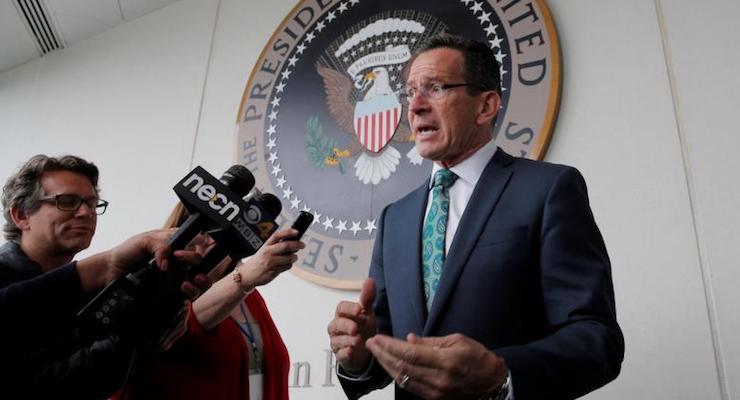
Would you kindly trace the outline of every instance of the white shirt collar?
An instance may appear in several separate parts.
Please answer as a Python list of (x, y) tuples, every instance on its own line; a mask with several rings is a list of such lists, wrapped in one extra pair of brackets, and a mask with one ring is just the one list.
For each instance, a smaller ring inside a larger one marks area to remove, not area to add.
[[(475, 186), (483, 171), (497, 150), (495, 140), (491, 139), (488, 143), (479, 149), (467, 158), (449, 169), (461, 179), (470, 185)], [(437, 171), (444, 168), (436, 162), (434, 162), (429, 183), (429, 188), (431, 188), (434, 182), (434, 176)]]

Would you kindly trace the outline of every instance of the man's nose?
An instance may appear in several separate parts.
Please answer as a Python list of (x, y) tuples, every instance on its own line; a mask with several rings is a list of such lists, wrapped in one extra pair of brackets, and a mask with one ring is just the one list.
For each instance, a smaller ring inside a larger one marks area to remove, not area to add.
[(414, 95), (409, 98), (409, 107), (408, 109), (410, 113), (419, 114), (429, 110), (430, 104), (427, 98), (420, 92), (422, 91), (417, 91)]
[(78, 209), (75, 214), (75, 216), (95, 216), (97, 215), (95, 206), (91, 206), (86, 202), (83, 201)]

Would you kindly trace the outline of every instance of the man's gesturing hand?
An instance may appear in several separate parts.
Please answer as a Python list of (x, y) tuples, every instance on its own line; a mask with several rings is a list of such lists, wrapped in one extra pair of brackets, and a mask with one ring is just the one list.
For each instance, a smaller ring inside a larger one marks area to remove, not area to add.
[(359, 303), (343, 301), (339, 303), (336, 309), (335, 317), (328, 326), (331, 348), (335, 354), (340, 365), (348, 372), (359, 373), (366, 369), (371, 359), (371, 354), (365, 347), (365, 341), (376, 333), (375, 316), (373, 310), (373, 303), (375, 295), (375, 287), (374, 282), (370, 277), (363, 282)]
[(384, 335), (378, 335), (366, 341), (366, 346), (381, 365), (404, 389), (426, 399), (475, 399), (492, 392), (503, 385), (506, 380), (508, 370), (503, 359), (497, 356), (478, 342), (459, 334), (454, 334), (442, 337), (419, 337), (413, 334), (409, 334), (406, 342)]

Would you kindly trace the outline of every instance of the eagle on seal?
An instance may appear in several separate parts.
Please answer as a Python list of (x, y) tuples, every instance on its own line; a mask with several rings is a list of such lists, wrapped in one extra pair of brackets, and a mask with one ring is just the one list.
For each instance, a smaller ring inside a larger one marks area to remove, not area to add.
[[(398, 150), (391, 145), (392, 142), (413, 142), (414, 138), (411, 131), (406, 114), (406, 107), (401, 105), (397, 92), (393, 91), (389, 79), (390, 74), (385, 66), (377, 66), (353, 83), (348, 75), (326, 66), (317, 63), (317, 71), (323, 80), (328, 110), (339, 128), (356, 139), (342, 155), (349, 156), (359, 154), (354, 164), (356, 177), (363, 183), (376, 185), (391, 176), (398, 166), (401, 156)], [(415, 147), (407, 155), (412, 163), (418, 164), (422, 161)], [(353, 95), (353, 90), (358, 90), (359, 96)]]

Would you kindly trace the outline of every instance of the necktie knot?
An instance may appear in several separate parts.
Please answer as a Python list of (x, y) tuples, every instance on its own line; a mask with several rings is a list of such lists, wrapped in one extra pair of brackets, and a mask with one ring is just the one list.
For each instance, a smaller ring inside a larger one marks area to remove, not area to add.
[(444, 189), (448, 188), (455, 182), (458, 177), (457, 175), (448, 169), (440, 169), (435, 173), (434, 182), (434, 187), (440, 186)]

